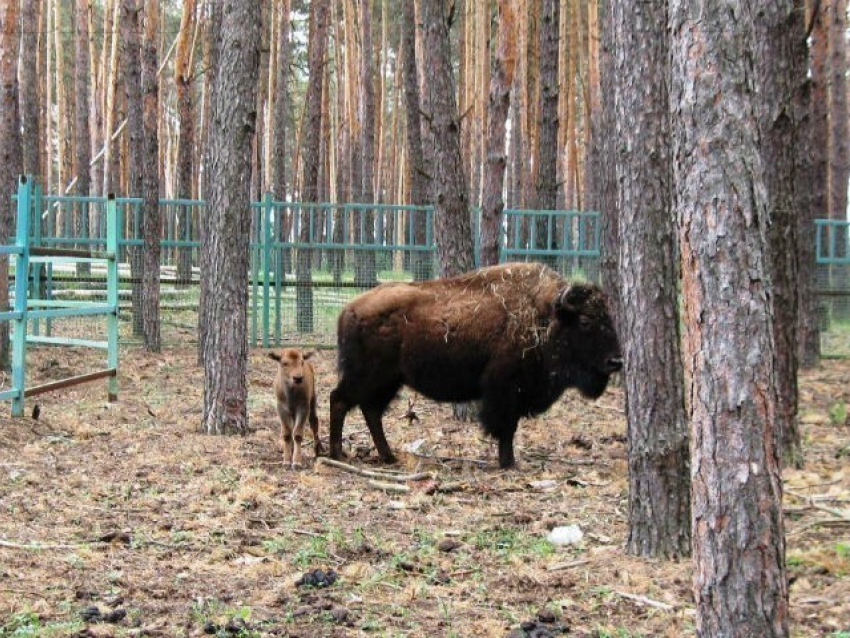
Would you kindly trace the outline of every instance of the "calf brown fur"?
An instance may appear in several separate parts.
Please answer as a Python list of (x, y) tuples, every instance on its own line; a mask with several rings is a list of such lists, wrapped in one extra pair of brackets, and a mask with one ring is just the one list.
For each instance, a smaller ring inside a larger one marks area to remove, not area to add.
[(313, 435), (316, 455), (322, 454), (322, 449), (318, 429), (318, 419), (316, 407), (315, 376), (312, 364), (307, 360), (312, 356), (312, 352), (302, 353), (299, 349), (287, 348), (278, 353), (272, 351), (268, 356), (279, 363), (274, 385), (274, 389), (277, 401), (277, 410), (281, 424), (281, 434), (284, 456), (284, 465), (294, 469), (303, 465), (302, 442), (305, 423), (309, 420)]

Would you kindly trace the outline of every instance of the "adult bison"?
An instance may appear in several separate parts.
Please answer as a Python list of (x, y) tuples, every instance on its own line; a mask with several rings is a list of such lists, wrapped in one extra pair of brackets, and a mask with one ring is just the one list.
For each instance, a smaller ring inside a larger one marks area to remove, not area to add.
[(458, 277), (415, 283), (386, 283), (355, 298), (343, 309), (338, 322), (339, 383), (330, 395), (330, 457), (341, 459), (343, 422), (350, 408), (360, 406), (381, 460), (388, 463), (396, 461), (383, 432), (382, 415), (403, 384), (436, 401), (461, 402), (481, 399), (480, 420), (484, 430), (499, 441), (499, 464), (504, 469), (514, 464), (513, 440), (519, 418), (545, 412), (568, 387), (574, 387), (587, 397), (596, 398), (604, 392), (611, 374), (622, 368), (621, 351), (602, 291), (589, 283), (569, 283), (548, 267), (537, 264), (514, 263), (485, 268)]

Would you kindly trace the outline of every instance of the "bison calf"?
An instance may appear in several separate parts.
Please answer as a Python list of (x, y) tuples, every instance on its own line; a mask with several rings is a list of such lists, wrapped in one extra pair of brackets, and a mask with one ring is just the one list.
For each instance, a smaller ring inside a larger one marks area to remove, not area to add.
[(499, 442), (499, 465), (504, 468), (514, 464), (513, 439), (520, 417), (537, 415), (548, 409), (569, 386), (589, 397), (598, 397), (606, 388), (610, 375), (622, 368), (620, 347), (602, 291), (593, 284), (568, 282), (548, 267), (538, 264), (515, 263), (486, 268), (454, 278), (413, 283), (387, 283), (358, 296), (345, 307), (338, 320), (339, 383), (330, 395), (330, 457), (342, 458), (342, 433), (345, 416), (352, 407), (360, 406), (381, 460), (388, 463), (396, 460), (383, 433), (382, 415), (403, 384), (434, 400), (453, 402), (481, 400), (480, 418), (483, 429)]
[(307, 360), (312, 356), (312, 352), (303, 353), (297, 349), (287, 348), (279, 353), (271, 352), (268, 356), (279, 363), (274, 385), (278, 413), (281, 425), (281, 433), (284, 455), (284, 464), (293, 468), (301, 466), (303, 462), (302, 449), (302, 442), (305, 423), (309, 421), (313, 434), (316, 455), (321, 454), (322, 450), (318, 429), (318, 419), (316, 407), (315, 375), (312, 364)]

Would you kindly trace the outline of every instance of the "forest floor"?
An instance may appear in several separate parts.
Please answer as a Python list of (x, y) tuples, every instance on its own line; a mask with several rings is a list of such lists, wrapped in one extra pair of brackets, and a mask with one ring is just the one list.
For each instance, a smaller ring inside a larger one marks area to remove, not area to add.
[[(241, 438), (200, 435), (203, 379), (192, 348), (185, 346), (154, 356), (132, 346), (122, 349), (119, 402), (108, 404), (103, 380), (28, 399), (26, 418), (0, 417), (0, 636), (407, 636), (411, 637), (694, 636), (691, 562), (644, 560), (624, 554), (627, 525), (627, 462), (622, 390), (614, 387), (593, 403), (569, 392), (543, 417), (522, 422), (517, 437), (518, 470), (499, 471), (495, 446), (473, 425), (452, 421), (449, 408), (405, 392), (385, 417), (388, 438), (401, 459), (396, 471), (432, 471), (434, 479), (404, 483), (409, 492), (390, 492), (371, 485), (368, 478), (313, 462), (312, 445), (307, 447), (309, 467), (296, 472), (283, 467), (271, 382), (276, 366), (258, 349), (250, 357), (250, 434)], [(850, 360), (827, 360), (801, 379), (801, 415), (806, 457), (805, 470), (784, 472), (791, 636), (850, 636), (850, 427), (848, 423)], [(84, 355), (72, 350), (40, 349), (29, 363), (33, 381), (59, 378), (85, 365)], [(346, 444), (357, 467), (379, 469), (362, 417), (352, 412), (345, 426)], [(327, 439), (327, 396), (335, 380), (335, 351), (317, 353), (322, 438)], [(556, 547), (545, 539), (554, 527), (578, 524), (584, 538), (577, 544)], [(319, 569), (320, 586), (298, 584), (304, 574)], [(420, 420), (411, 425), (403, 416), (411, 406)]]

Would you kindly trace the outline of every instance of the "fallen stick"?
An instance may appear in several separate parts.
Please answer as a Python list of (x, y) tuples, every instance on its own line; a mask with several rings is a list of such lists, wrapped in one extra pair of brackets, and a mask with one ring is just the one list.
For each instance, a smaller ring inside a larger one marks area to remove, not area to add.
[(396, 483), (388, 483), (375, 480), (370, 480), (366, 483), (371, 487), (389, 492), (406, 493), (410, 492), (410, 487), (404, 485), (400, 485)]
[(419, 473), (398, 475), (380, 471), (366, 470), (325, 457), (318, 457), (315, 464), (322, 464), (337, 468), (363, 477), (401, 482), (429, 479), (433, 479), (434, 475), (429, 472), (423, 472)]
[(785, 493), (804, 501), (810, 508), (820, 510), (847, 521), (850, 521), (850, 515), (845, 511), (829, 507), (815, 503), (810, 496), (786, 489)]
[(58, 549), (76, 549), (88, 545), (97, 544), (101, 544), (105, 541), (86, 541), (73, 544), (51, 543), (40, 544), (38, 543), (19, 543), (0, 539), (0, 547), (15, 549), (20, 549), (36, 551)]
[(659, 609), (666, 611), (673, 611), (676, 607), (672, 605), (655, 600), (649, 598), (641, 595), (632, 594), (615, 590), (612, 592), (623, 598)]
[(850, 525), (850, 520), (843, 518), (833, 518), (831, 519), (827, 519), (810, 522), (794, 530), (786, 533), (789, 535), (796, 535), (814, 527), (823, 526), (831, 526)]
[(577, 560), (564, 563), (559, 563), (551, 566), (547, 568), (547, 571), (558, 571), (572, 568), (584, 565), (591, 563), (591, 560), (587, 559), (583, 559), (581, 560)]

